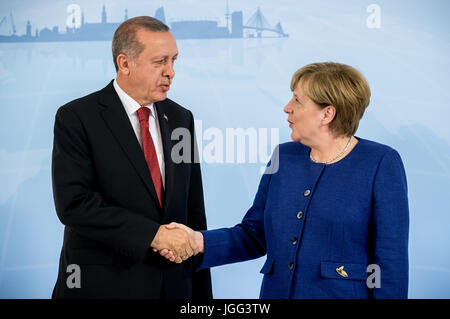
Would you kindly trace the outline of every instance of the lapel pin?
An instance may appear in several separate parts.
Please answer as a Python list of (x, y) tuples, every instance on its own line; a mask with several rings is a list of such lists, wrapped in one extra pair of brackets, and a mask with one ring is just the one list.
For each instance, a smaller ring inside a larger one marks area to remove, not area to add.
[(166, 114), (164, 112), (163, 116), (166, 121), (168, 121), (168, 118)]

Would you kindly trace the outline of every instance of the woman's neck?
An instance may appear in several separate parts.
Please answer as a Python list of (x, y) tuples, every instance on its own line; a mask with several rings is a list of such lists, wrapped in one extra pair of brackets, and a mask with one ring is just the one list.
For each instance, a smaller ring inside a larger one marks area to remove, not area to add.
[(345, 157), (354, 147), (358, 141), (358, 140), (350, 136), (346, 136), (342, 135), (338, 137), (330, 134), (321, 138), (318, 142), (313, 145), (310, 145), (311, 149), (310, 157), (313, 161), (323, 163), (330, 164), (338, 161)]

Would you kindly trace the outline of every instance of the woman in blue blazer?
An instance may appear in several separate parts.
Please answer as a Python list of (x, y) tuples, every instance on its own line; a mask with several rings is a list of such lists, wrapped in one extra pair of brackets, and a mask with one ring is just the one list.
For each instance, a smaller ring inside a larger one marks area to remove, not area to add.
[[(276, 149), (266, 171), (261, 180), (253, 205), (248, 211), (240, 224), (233, 227), (207, 231), (195, 232), (182, 225), (174, 223), (171, 227), (182, 227), (192, 235), (194, 250), (204, 253), (200, 269), (257, 258), (267, 254), (267, 259), (261, 271), (264, 275), (259, 298), (406, 298), (408, 286), (408, 238), (409, 218), (406, 177), (402, 161), (397, 151), (388, 146), (354, 136), (361, 118), (369, 103), (370, 93), (369, 85), (360, 72), (350, 66), (329, 62), (310, 64), (298, 70), (294, 75), (291, 82), (292, 98), (283, 110), (287, 113), (293, 142), (282, 144)], [(165, 250), (160, 253), (169, 259), (174, 260), (172, 253)]]

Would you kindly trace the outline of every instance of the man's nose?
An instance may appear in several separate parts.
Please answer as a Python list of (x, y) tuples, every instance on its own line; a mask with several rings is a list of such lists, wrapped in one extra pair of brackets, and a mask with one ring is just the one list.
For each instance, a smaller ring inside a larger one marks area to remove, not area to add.
[(171, 80), (173, 78), (175, 74), (174, 67), (174, 63), (171, 61), (169, 61), (166, 65), (166, 66), (164, 70), (164, 76), (168, 76)]

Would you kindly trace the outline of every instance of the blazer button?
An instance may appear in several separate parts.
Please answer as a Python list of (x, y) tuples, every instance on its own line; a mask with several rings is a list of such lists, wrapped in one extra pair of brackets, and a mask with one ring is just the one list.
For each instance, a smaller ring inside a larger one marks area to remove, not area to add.
[(311, 191), (308, 189), (304, 192), (304, 196), (306, 197), (310, 195)]
[(302, 212), (304, 211), (299, 211), (297, 215), (298, 220), (299, 219), (302, 219), (304, 213)]
[(294, 267), (294, 264), (295, 263), (291, 262), (288, 264), (288, 267), (291, 271)]
[(296, 245), (298, 241), (298, 240), (295, 236), (291, 241), (292, 245)]

